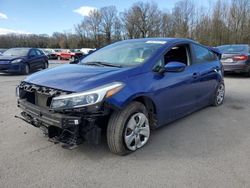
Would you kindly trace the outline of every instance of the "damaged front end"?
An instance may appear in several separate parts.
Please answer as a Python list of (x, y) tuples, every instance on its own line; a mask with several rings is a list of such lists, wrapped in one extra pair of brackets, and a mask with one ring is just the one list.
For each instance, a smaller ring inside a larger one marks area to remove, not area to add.
[[(104, 104), (103, 99), (107, 96), (108, 92), (114, 88), (118, 91), (116, 87), (120, 85), (110, 87), (110, 85), (86, 92), (82, 94), (74, 93), (69, 92), (37, 85), (25, 82), (23, 82), (17, 87), (18, 103), (18, 107), (22, 110), (20, 119), (26, 121), (34, 126), (43, 130), (44, 134), (48, 136), (52, 141), (56, 143), (60, 142), (64, 148), (72, 149), (84, 141), (97, 144), (101, 141), (101, 130), (105, 125), (102, 120), (105, 119), (110, 115), (110, 107)], [(97, 95), (96, 99), (88, 96), (93, 93)], [(107, 91), (102, 88), (108, 88)], [(99, 92), (92, 92), (97, 91)]]

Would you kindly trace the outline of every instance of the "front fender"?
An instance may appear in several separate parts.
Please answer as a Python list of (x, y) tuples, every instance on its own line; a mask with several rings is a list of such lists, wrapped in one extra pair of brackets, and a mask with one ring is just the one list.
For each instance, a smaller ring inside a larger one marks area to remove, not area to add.
[(106, 103), (112, 106), (116, 109), (122, 109), (128, 105), (130, 103), (137, 98), (142, 97), (146, 97), (150, 99), (155, 103), (152, 94), (144, 91), (138, 91), (134, 90), (131, 88), (127, 87), (126, 89), (126, 87), (119, 92), (113, 96), (107, 99), (106, 98)]

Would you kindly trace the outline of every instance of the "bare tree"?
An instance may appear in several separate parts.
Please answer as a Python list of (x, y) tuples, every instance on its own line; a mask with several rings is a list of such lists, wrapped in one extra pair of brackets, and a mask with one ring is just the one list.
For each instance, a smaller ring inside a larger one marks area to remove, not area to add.
[(250, 1), (248, 0), (232, 0), (232, 4), (230, 8), (229, 19), (230, 21), (229, 28), (231, 32), (230, 34), (232, 35), (232, 42), (237, 43), (241, 42), (244, 38), (245, 37), (244, 34), (246, 34), (250, 32), (247, 27), (247, 23), (249, 22), (250, 12)]
[(173, 8), (172, 15), (174, 23), (173, 24), (173, 29), (176, 37), (182, 37), (191, 38), (193, 37), (192, 32), (194, 24), (195, 14), (195, 7), (191, 0), (181, 0), (175, 4), (175, 7)]
[(101, 41), (100, 43), (101, 28), (102, 16), (100, 11), (98, 10), (92, 10), (91, 12), (90, 10), (89, 16), (84, 17), (86, 25), (86, 29), (89, 31), (92, 36), (94, 40), (94, 42), (96, 46), (100, 46)]
[(109, 7), (104, 7), (100, 9), (101, 18), (101, 22), (102, 30), (105, 35), (106, 43), (111, 43), (111, 36), (113, 32), (115, 24), (117, 20), (117, 10), (115, 6), (107, 6)]
[(123, 17), (124, 23), (130, 39), (131, 38), (144, 37), (155, 36), (159, 35), (159, 31), (161, 18), (161, 12), (158, 8), (157, 4), (153, 3), (143, 2), (138, 2), (133, 5), (130, 9), (124, 12)]

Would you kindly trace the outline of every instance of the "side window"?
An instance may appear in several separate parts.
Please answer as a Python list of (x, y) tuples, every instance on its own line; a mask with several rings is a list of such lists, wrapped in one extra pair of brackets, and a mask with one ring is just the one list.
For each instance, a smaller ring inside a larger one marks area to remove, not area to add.
[(35, 50), (33, 48), (31, 51), (30, 49), (29, 56), (37, 56), (37, 54)]
[(193, 48), (195, 60), (194, 59), (193, 64), (202, 63), (210, 62), (214, 61), (218, 59), (216, 55), (214, 53), (207, 49), (201, 46), (193, 44)]
[(39, 56), (43, 55), (42, 54), (40, 50), (36, 50), (37, 55)]
[(190, 60), (189, 45), (179, 45), (172, 47), (164, 56), (164, 63), (165, 65), (170, 62), (180, 62), (185, 64), (188, 65), (190, 64)]

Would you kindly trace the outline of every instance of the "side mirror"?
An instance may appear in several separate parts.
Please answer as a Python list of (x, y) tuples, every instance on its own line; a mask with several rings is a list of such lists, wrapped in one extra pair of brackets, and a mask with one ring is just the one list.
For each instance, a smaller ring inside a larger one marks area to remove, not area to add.
[(180, 72), (184, 71), (185, 67), (186, 69), (186, 64), (180, 62), (176, 62), (175, 61), (167, 63), (164, 67), (166, 73), (167, 72)]

